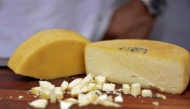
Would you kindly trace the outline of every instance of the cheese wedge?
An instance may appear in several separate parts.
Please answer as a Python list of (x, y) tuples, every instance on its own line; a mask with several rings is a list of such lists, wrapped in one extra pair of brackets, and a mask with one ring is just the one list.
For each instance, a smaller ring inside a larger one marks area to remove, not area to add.
[(50, 30), (46, 30), (38, 33), (28, 39), (24, 42), (18, 47), (10, 58), (8, 65), (15, 73), (36, 78), (43, 79), (53, 79), (62, 77), (75, 75), (85, 73), (84, 56), (84, 46), (89, 43), (90, 43), (90, 41), (81, 35), (77, 33), (70, 30), (57, 29), (54, 29)]
[(90, 73), (94, 76), (105, 76), (108, 81), (117, 83), (124, 84), (140, 83), (143, 88), (155, 89), (164, 92), (175, 94), (179, 94), (183, 92), (186, 88), (188, 84), (189, 80), (190, 72), (190, 56), (188, 51), (178, 46), (171, 44), (157, 41), (145, 40), (138, 40), (130, 39), (128, 40), (120, 40), (104, 41), (92, 43), (85, 46), (85, 54), (86, 74)]

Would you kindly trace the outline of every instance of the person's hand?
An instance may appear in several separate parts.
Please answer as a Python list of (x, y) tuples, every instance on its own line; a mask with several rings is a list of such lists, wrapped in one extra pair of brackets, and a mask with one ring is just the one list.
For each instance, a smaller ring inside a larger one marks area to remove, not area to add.
[(155, 17), (151, 15), (148, 14), (148, 11), (146, 7), (142, 4), (140, 0), (131, 0), (130, 2), (124, 5), (115, 11), (115, 13), (111, 21), (108, 29), (103, 39), (103, 40), (116, 39), (125, 39), (129, 38), (138, 39), (143, 39), (148, 38), (149, 33), (150, 33), (154, 23)]

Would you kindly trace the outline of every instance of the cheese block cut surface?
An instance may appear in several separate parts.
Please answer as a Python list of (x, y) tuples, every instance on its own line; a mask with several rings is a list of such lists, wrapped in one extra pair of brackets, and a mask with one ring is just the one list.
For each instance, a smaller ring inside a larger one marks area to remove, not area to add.
[(85, 56), (86, 74), (90, 73), (94, 76), (105, 76), (108, 81), (117, 83), (124, 84), (140, 83), (142, 88), (146, 88), (153, 89), (174, 94), (179, 94), (183, 92), (186, 88), (188, 84), (189, 80), (190, 72), (190, 56), (188, 51), (178, 46), (171, 44), (157, 41), (145, 40), (141, 40), (129, 39), (127, 40), (118, 40), (102, 41), (89, 44), (85, 45)]
[(75, 75), (85, 73), (84, 56), (84, 46), (89, 43), (90, 43), (90, 41), (81, 35), (77, 33), (70, 30), (58, 29), (53, 29), (51, 30), (46, 30), (38, 33), (29, 38), (18, 47), (10, 58), (8, 65), (15, 73), (23, 75), (41, 79), (53, 79), (62, 77)]

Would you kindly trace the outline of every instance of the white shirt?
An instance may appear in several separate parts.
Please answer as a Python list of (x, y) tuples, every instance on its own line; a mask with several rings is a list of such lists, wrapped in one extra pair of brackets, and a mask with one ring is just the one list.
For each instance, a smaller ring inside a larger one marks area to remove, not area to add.
[(81, 34), (87, 38), (92, 41), (96, 41), (101, 40), (109, 24), (109, 22), (115, 9), (122, 4), (127, 0), (72, 0), (0, 0), (0, 57), (10, 57), (16, 48), (25, 40), (36, 33), (44, 30), (56, 28), (60, 28), (69, 29), (77, 32)]

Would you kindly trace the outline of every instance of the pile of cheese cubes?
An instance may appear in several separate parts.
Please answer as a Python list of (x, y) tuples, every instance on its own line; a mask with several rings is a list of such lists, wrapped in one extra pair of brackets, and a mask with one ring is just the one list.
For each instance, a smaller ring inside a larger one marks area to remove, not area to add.
[[(69, 84), (67, 81), (63, 81), (60, 87), (56, 87), (49, 82), (47, 81), (39, 81), (39, 85), (38, 87), (34, 87), (31, 89), (31, 93), (40, 96), (40, 99), (38, 99), (30, 103), (31, 106), (38, 108), (44, 108), (48, 105), (48, 100), (49, 98), (51, 103), (55, 103), (58, 100), (60, 104), (60, 108), (63, 109), (71, 107), (73, 104), (77, 104), (80, 106), (85, 106), (89, 104), (100, 104), (106, 106), (118, 107), (122, 106), (114, 102), (123, 102), (123, 98), (121, 95), (121, 91), (125, 94), (130, 94), (136, 97), (137, 96), (141, 94), (142, 97), (152, 97), (152, 93), (151, 90), (142, 90), (141, 92), (141, 88), (140, 84), (136, 83), (131, 85), (131, 87), (127, 84), (123, 84), (121, 89), (117, 89), (115, 88), (115, 84), (106, 82), (106, 78), (103, 76), (98, 76), (93, 78), (92, 74), (88, 74), (86, 77), (82, 78), (77, 78), (72, 81)], [(64, 95), (65, 93), (69, 93), (73, 97), (64, 99)], [(108, 96), (107, 93), (117, 94), (117, 96), (113, 100), (112, 96)]]

